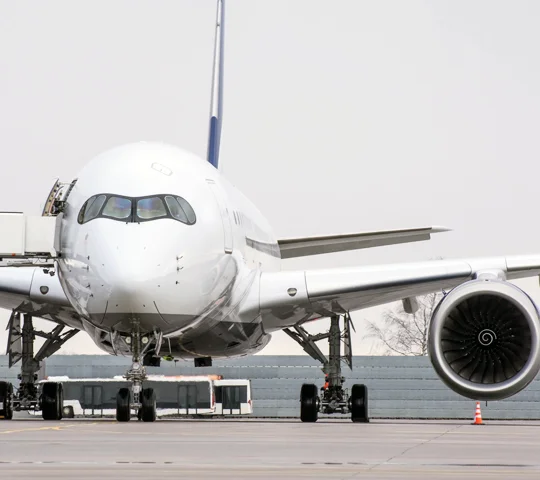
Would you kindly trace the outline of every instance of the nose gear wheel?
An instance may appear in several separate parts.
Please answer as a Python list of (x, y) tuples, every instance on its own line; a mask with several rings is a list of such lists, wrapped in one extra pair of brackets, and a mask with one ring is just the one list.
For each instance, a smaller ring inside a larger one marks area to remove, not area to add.
[(135, 410), (137, 418), (145, 422), (153, 422), (157, 419), (156, 402), (156, 396), (154, 390), (150, 388), (143, 389), (143, 383), (147, 377), (144, 362), (145, 355), (153, 345), (157, 353), (161, 345), (162, 335), (157, 331), (149, 335), (139, 333), (138, 323), (134, 323), (134, 327), (132, 333), (126, 340), (126, 344), (130, 347), (132, 355), (132, 364), (130, 368), (126, 373), (125, 378), (131, 382), (131, 391), (128, 387), (120, 389), (117, 395), (116, 416), (117, 421), (122, 422), (126, 422), (130, 420), (132, 410)]

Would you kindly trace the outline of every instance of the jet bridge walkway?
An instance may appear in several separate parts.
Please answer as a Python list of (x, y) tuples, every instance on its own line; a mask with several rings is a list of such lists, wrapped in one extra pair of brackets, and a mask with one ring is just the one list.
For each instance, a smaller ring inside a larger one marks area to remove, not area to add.
[(51, 189), (44, 206), (41, 216), (26, 215), (20, 212), (0, 212), (0, 261), (4, 261), (4, 266), (20, 266), (29, 265), (24, 260), (40, 259), (51, 260), (58, 256), (59, 248), (58, 241), (59, 237), (58, 230), (62, 213), (69, 195), (76, 182), (76, 179), (70, 183), (63, 183), (56, 179)]
[[(5, 261), (12, 259), (52, 259), (57, 257), (57, 249), (55, 243), (58, 216), (30, 216), (17, 212), (0, 212), (0, 258)], [(15, 261), (14, 265), (18, 265)]]

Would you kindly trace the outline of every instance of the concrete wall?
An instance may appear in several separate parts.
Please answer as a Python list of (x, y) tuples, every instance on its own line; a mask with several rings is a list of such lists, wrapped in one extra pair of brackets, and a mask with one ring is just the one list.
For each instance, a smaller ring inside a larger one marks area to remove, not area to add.
[[(369, 410), (371, 418), (473, 418), (475, 402), (459, 396), (446, 387), (437, 377), (427, 357), (355, 357), (352, 372), (345, 365), (343, 371), (348, 388), (355, 383), (365, 383), (369, 390)], [(315, 383), (322, 387), (323, 377), (319, 364), (307, 356), (252, 356), (226, 361), (214, 361), (214, 367), (194, 369), (191, 362), (162, 362), (162, 368), (148, 368), (148, 373), (165, 374), (220, 374), (227, 378), (246, 378), (251, 379), (255, 415), (269, 417), (297, 417), (299, 413), (299, 394), (302, 383)], [(89, 377), (110, 377), (124, 374), (130, 362), (127, 358), (103, 355), (57, 356), (50, 357), (45, 365), (45, 375), (67, 375), (72, 378)], [(523, 391), (507, 400), (481, 404), (483, 419), (540, 419), (540, 380), (536, 379)], [(0, 356), (0, 378), (14, 380), (19, 372), (7, 369), (7, 357)]]

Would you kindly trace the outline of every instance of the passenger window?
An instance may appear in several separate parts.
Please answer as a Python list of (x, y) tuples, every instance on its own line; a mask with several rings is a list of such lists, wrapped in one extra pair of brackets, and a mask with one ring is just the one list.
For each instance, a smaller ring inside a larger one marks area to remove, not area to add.
[(108, 200), (103, 211), (103, 215), (119, 219), (128, 219), (131, 215), (132, 204), (130, 199), (119, 197), (112, 196)]
[(165, 200), (173, 218), (177, 219), (183, 223), (188, 223), (188, 219), (187, 216), (175, 198), (171, 196), (165, 196)]
[(190, 204), (184, 199), (180, 197), (175, 197), (177, 198), (177, 200), (187, 216), (189, 225), (190, 224), (194, 224), (196, 220), (195, 212), (194, 211)]
[(137, 216), (143, 219), (149, 219), (167, 216), (167, 212), (163, 203), (162, 199), (158, 197), (152, 197), (150, 198), (145, 198), (137, 201)]

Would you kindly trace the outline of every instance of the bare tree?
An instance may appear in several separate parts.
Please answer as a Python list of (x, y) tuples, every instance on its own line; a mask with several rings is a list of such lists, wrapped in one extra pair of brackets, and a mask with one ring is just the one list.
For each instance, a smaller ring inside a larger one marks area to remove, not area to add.
[(442, 293), (431, 293), (417, 298), (418, 308), (415, 313), (409, 314), (404, 311), (402, 302), (396, 307), (386, 310), (383, 314), (383, 321), (381, 325), (368, 320), (367, 334), (364, 338), (374, 338), (382, 348), (385, 355), (423, 356), (427, 355), (427, 344), (430, 320), (435, 309), (442, 297)]

